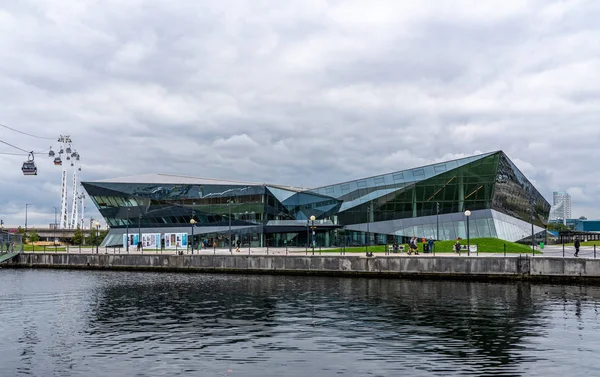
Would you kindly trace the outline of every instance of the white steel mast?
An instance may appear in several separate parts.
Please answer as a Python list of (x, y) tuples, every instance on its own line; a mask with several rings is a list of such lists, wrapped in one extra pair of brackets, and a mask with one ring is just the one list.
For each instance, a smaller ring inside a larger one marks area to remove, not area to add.
[[(67, 164), (62, 163), (61, 195), (61, 208), (60, 223), (59, 227), (62, 229), (66, 229), (68, 220), (67, 215), (67, 202), (68, 198), (67, 187)], [(67, 144), (71, 142), (70, 136), (66, 135), (66, 136), (61, 135), (58, 140), (61, 144), (61, 147), (59, 151), (59, 157), (65, 152), (64, 148)], [(69, 159), (69, 152), (67, 152), (67, 159)]]
[(81, 216), (80, 220), (81, 224), (81, 228), (83, 231), (84, 227), (84, 212), (85, 210), (84, 201), (86, 197), (84, 193), (81, 193), (79, 196), (79, 203), (81, 211)]
[(69, 226), (70, 229), (75, 229), (77, 221), (78, 213), (77, 198), (78, 200), (77, 185), (77, 170), (75, 166), (73, 170), (72, 193), (71, 216)]

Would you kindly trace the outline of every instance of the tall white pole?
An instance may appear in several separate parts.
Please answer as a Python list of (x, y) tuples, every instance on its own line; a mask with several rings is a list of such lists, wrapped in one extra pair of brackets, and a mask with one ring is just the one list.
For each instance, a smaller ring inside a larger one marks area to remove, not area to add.
[(71, 216), (69, 229), (75, 229), (76, 226), (78, 213), (77, 208), (77, 201), (78, 197), (77, 192), (77, 166), (74, 166), (73, 170), (72, 193)]
[(84, 229), (84, 214), (85, 208), (84, 203), (85, 195), (83, 192), (79, 197), (80, 203), (79, 201), (81, 212), (81, 219), (80, 217), (81, 225), (81, 229)]
[(67, 192), (67, 168), (63, 162), (62, 174), (61, 193), (61, 203), (60, 226), (61, 229), (65, 229), (67, 226), (67, 199), (68, 201)]

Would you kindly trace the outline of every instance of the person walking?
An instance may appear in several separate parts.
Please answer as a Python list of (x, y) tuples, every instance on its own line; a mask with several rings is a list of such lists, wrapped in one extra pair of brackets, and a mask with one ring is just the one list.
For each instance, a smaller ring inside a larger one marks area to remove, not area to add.
[(455, 245), (454, 244), (455, 253), (460, 253), (461, 247), (460, 242), (457, 238)]
[(429, 253), (431, 253), (433, 252), (434, 244), (434, 240), (432, 236), (431, 235), (428, 241), (428, 249)]
[(579, 252), (580, 248), (580, 241), (577, 237), (574, 242), (575, 252), (574, 256), (577, 257), (578, 257)]

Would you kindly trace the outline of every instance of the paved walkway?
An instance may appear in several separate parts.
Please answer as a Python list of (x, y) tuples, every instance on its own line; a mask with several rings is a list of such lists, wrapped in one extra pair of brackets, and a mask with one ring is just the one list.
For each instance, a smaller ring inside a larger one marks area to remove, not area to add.
[[(231, 251), (227, 248), (211, 248), (198, 250), (194, 250), (193, 255), (288, 255), (313, 256), (313, 249), (297, 248), (278, 248), (254, 247), (250, 249), (246, 248), (240, 248), (240, 252), (236, 252), (234, 247)], [(147, 250), (139, 251), (134, 248), (127, 253), (124, 249), (114, 248), (98, 248), (98, 254), (156, 254), (177, 255), (182, 250), (168, 249), (162, 251), (158, 250)], [(541, 253), (534, 256), (557, 257), (563, 257), (563, 250), (562, 245), (545, 246)], [(600, 246), (595, 256), (593, 247), (580, 247), (579, 258), (600, 258)], [(68, 252), (74, 254), (80, 253), (85, 254), (96, 253), (96, 248), (84, 247), (69, 247)], [(468, 254), (463, 251), (459, 256), (482, 257), (504, 257), (506, 256), (502, 253), (472, 253)], [(382, 252), (373, 254), (377, 257), (412, 257), (404, 253), (391, 253), (387, 255)], [(340, 255), (339, 252), (334, 253), (329, 252), (325, 249), (319, 250), (315, 248), (314, 255)], [(564, 248), (564, 257), (572, 258), (574, 253), (573, 246)], [(455, 257), (459, 255), (450, 251), (443, 253), (436, 253), (435, 256), (442, 257)], [(507, 253), (506, 257), (516, 257), (527, 255), (532, 255), (532, 253)], [(344, 255), (350, 255), (365, 256), (365, 251), (359, 252), (348, 252)], [(429, 253), (420, 253), (419, 257), (430, 257), (435, 255)], [(184, 250), (183, 255), (191, 255), (191, 250)], [(47, 248), (45, 252), (54, 253), (54, 248)], [(57, 253), (66, 253), (67, 250), (58, 250)], [(36, 253), (44, 251), (36, 250)], [(24, 251), (29, 254), (32, 251)]]
[(0, 253), (0, 263), (2, 263), (11, 259), (15, 256), (18, 255), (18, 252), (13, 252), (9, 253), (3, 252), (4, 253)]

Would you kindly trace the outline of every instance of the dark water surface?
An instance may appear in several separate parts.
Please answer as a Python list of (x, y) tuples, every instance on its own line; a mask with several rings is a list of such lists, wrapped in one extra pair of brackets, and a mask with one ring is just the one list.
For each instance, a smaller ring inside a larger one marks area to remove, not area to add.
[(0, 376), (388, 376), (600, 376), (599, 287), (590, 287), (514, 284), (299, 277), (34, 270), (4, 270), (0, 271)]

